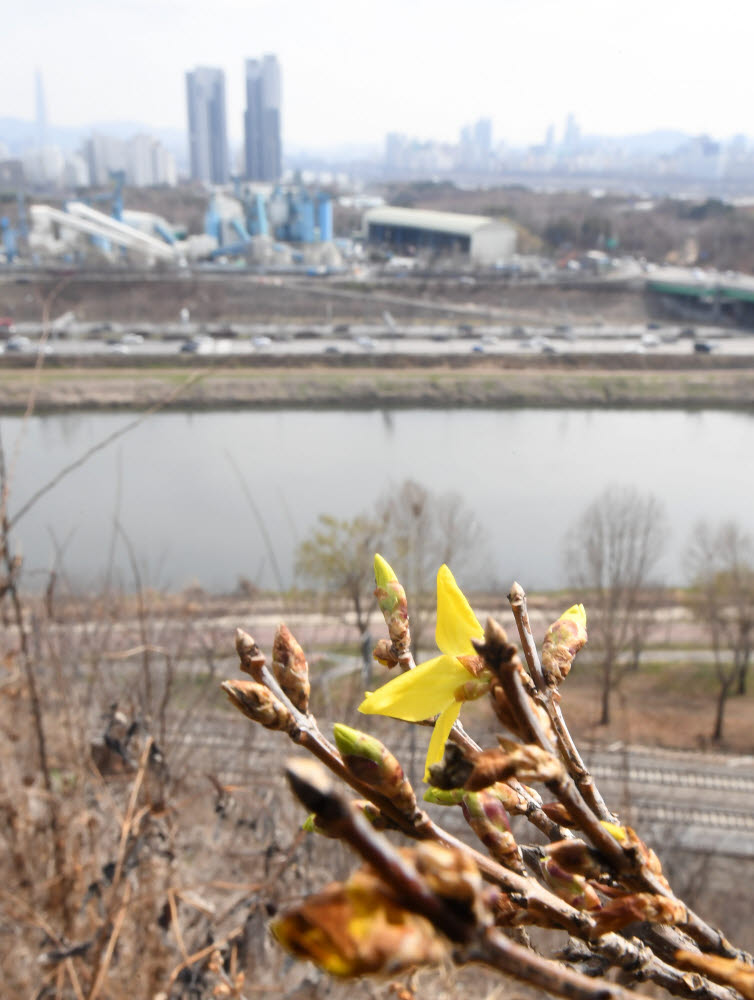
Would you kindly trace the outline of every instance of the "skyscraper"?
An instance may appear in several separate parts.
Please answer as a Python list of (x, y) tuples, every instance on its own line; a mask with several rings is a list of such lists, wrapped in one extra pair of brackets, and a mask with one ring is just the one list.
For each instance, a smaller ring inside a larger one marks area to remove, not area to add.
[(247, 59), (245, 65), (246, 87), (246, 109), (244, 117), (245, 135), (245, 177), (250, 180), (278, 181), (282, 172), (281, 122), (281, 77), (279, 64), (276, 56), (268, 54), (261, 59)]
[(46, 146), (47, 142), (47, 115), (42, 73), (38, 68), (35, 73), (35, 104), (36, 114), (37, 144), (39, 148)]
[(217, 184), (226, 183), (229, 178), (229, 163), (226, 121), (225, 74), (220, 68), (197, 67), (194, 71), (186, 72), (191, 178)]

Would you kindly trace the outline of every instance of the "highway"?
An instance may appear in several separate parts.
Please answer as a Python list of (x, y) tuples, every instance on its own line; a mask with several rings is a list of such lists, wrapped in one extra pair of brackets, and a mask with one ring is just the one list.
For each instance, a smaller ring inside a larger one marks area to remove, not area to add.
[[(415, 325), (391, 328), (383, 324), (363, 324), (343, 326), (259, 323), (255, 324), (190, 324), (180, 326), (173, 324), (106, 325), (76, 324), (51, 334), (45, 342), (44, 353), (66, 357), (169, 357), (190, 355), (211, 357), (264, 355), (284, 357), (294, 355), (358, 355), (410, 354), (439, 356), (478, 355), (525, 355), (659, 354), (679, 357), (711, 353), (727, 356), (754, 356), (754, 334), (722, 327), (663, 325), (592, 326), (543, 324), (519, 326), (497, 324)], [(0, 341), (0, 354), (13, 355), (35, 354), (40, 348), (41, 325), (21, 322), (8, 337)]]

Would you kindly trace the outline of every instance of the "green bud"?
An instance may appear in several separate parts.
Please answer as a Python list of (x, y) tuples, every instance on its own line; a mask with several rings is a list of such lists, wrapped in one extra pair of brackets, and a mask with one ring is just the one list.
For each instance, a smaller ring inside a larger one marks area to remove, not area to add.
[(374, 558), (374, 569), (376, 585), (375, 594), (382, 612), (393, 644), (400, 649), (409, 643), (408, 607), (405, 591), (389, 564), (377, 553)]
[(335, 741), (344, 763), (353, 776), (374, 790), (387, 797), (404, 813), (413, 814), (416, 809), (416, 800), (412, 787), (406, 779), (401, 765), (391, 752), (376, 738), (337, 722), (333, 727)]

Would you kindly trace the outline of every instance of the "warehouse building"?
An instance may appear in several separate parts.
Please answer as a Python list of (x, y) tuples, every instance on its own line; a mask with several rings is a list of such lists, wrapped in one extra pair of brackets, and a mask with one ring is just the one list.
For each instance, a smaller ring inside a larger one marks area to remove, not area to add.
[(391, 250), (400, 254), (411, 254), (421, 251), (468, 256), (474, 263), (490, 266), (509, 261), (516, 248), (516, 230), (510, 223), (483, 216), (386, 206), (367, 210), (363, 220), (364, 233), (369, 244)]

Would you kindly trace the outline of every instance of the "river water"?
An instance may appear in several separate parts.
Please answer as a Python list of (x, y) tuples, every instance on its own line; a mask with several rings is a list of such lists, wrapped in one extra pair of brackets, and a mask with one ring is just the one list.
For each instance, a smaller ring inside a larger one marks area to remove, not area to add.
[[(605, 485), (627, 483), (656, 494), (665, 503), (671, 529), (659, 574), (665, 583), (683, 582), (682, 549), (696, 520), (734, 518), (754, 535), (754, 415), (724, 411), (526, 409), (518, 410), (284, 411), (159, 413), (92, 455), (18, 519), (13, 532), (25, 559), (25, 583), (41, 585), (53, 565), (80, 589), (100, 586), (109, 571), (120, 586), (133, 587), (135, 564), (142, 583), (176, 590), (195, 582), (213, 591), (230, 591), (243, 576), (263, 587), (293, 584), (293, 552), (321, 512), (347, 518), (368, 509), (378, 496), (410, 477), (436, 492), (458, 491), (483, 527), (484, 543), (458, 580), (468, 589), (508, 585), (516, 577), (529, 591), (563, 586), (567, 576), (562, 556), (565, 533), (584, 508)], [(9, 511), (14, 515), (31, 495), (58, 472), (134, 419), (132, 415), (72, 413), (32, 418), (22, 431), (21, 418), (2, 418), (0, 426), (7, 465), (12, 469)]]

